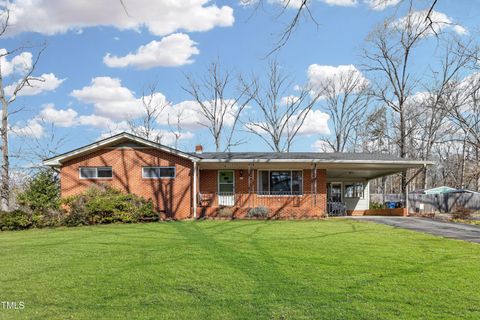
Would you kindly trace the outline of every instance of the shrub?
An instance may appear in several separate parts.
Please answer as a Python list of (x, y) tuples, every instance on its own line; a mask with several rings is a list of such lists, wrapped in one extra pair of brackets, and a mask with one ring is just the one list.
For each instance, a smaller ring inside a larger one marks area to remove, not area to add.
[(224, 207), (219, 210), (218, 216), (224, 218), (232, 218), (233, 214), (233, 210), (230, 208)]
[(0, 212), (0, 230), (17, 230), (26, 229), (32, 226), (33, 224), (31, 217), (31, 215), (27, 213), (20, 210), (16, 210), (11, 212)]
[(451, 213), (452, 215), (452, 219), (455, 220), (466, 220), (470, 219), (474, 211), (471, 209), (470, 209), (463, 207), (457, 207), (455, 211)]
[(384, 204), (377, 202), (372, 201), (371, 203), (370, 201), (370, 208), (373, 209), (383, 209), (385, 208)]
[(248, 217), (251, 218), (255, 217), (258, 218), (267, 218), (269, 215), (269, 209), (265, 207), (257, 207), (250, 209), (248, 212)]
[[(45, 169), (40, 171), (28, 182), (25, 190), (17, 195), (17, 202), (22, 210), (30, 213), (35, 216), (41, 216), (47, 219), (53, 214), (53, 217), (58, 216), (58, 212), (60, 209), (60, 187), (57, 174), (52, 169)], [(46, 221), (47, 224), (51, 222)]]
[(81, 195), (70, 197), (64, 200), (68, 212), (63, 222), (69, 226), (85, 225), (86, 224), (111, 223), (118, 222), (129, 223), (148, 220), (158, 220), (158, 216), (153, 209), (153, 203), (133, 194), (125, 194), (118, 190), (107, 186), (97, 186), (89, 189)]

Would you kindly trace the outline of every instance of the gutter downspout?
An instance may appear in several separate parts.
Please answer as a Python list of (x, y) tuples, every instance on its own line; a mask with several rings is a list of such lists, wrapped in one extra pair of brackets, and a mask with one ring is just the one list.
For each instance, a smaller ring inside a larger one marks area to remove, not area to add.
[(197, 217), (197, 162), (195, 161), (193, 161), (193, 217), (196, 221)]

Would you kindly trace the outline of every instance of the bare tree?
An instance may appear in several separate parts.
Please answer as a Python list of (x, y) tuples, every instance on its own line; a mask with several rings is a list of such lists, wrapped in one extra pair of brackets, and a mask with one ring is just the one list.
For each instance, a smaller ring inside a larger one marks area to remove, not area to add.
[(178, 148), (179, 140), (181, 139), (182, 135), (182, 125), (184, 109), (179, 109), (181, 110), (177, 111), (175, 115), (173, 120), (171, 119), (172, 117), (169, 113), (168, 116), (168, 120), (167, 118), (169, 130), (173, 135), (174, 137), (174, 148)]
[[(2, 70), (2, 65), (0, 61), (0, 102), (2, 106), (2, 115), (0, 129), (2, 156), (1, 178), (0, 193), (2, 210), (9, 210), (10, 206), (10, 170), (9, 147), (9, 116), (11, 107), (14, 103), (21, 91), (26, 87), (30, 86), (37, 81), (45, 81), (41, 78), (37, 78), (32, 75), (36, 67), (41, 55), (47, 46), (42, 44), (31, 65), (20, 75), (19, 79), (13, 79), (10, 85), (6, 83), (7, 80), (5, 74)], [(7, 31), (9, 23), (9, 9), (4, 7), (0, 17), (2, 20), (0, 24), (0, 37)], [(32, 46), (22, 46), (12, 50), (6, 50), (0, 54), (0, 58), (6, 58), (11, 56), (28, 48), (32, 48)], [(13, 89), (7, 96), (6, 89), (9, 85)]]
[(333, 129), (333, 136), (322, 138), (330, 147), (334, 152), (344, 152), (349, 145), (353, 150), (356, 140), (357, 128), (363, 127), (365, 118), (366, 111), (370, 101), (370, 96), (368, 90), (368, 82), (357, 70), (351, 70), (342, 74), (336, 79), (328, 79), (316, 90), (322, 95), (321, 108), (330, 115), (331, 126)]
[(371, 111), (366, 114), (363, 124), (356, 129), (360, 132), (357, 133), (358, 139), (356, 144), (361, 152), (391, 153), (392, 141), (391, 143), (390, 123), (386, 106), (381, 106), (379, 107), (374, 107)]
[[(420, 151), (420, 155), (423, 160), (429, 160), (432, 155), (432, 150), (435, 144), (442, 143), (443, 138), (458, 130), (451, 126), (447, 116), (449, 112), (456, 109), (455, 107), (458, 103), (457, 94), (458, 90), (462, 90), (458, 85), (462, 73), (473, 63), (470, 53), (471, 42), (463, 43), (455, 39), (448, 39), (443, 49), (443, 54), (440, 64), (440, 70), (432, 70), (432, 77), (425, 86), (425, 91), (420, 95), (419, 99), (414, 99), (413, 103), (415, 104), (417, 110), (420, 110), (418, 117), (419, 126), (416, 137), (418, 142), (415, 146), (415, 149)], [(428, 168), (425, 166), (422, 178), (422, 188), (427, 189), (427, 174)]]
[(239, 122), (241, 114), (251, 99), (247, 94), (248, 87), (239, 87), (237, 84), (230, 71), (223, 71), (217, 62), (212, 62), (208, 68), (206, 75), (200, 80), (196, 80), (190, 75), (186, 75), (187, 85), (182, 88), (193, 98), (193, 100), (199, 105), (200, 125), (208, 129), (214, 141), (216, 151), (226, 151), (237, 145), (241, 144), (242, 140), (235, 140), (236, 128)]
[[(16, 136), (17, 141), (11, 151), (10, 156), (16, 160), (17, 164), (21, 164), (22, 168), (28, 171), (34, 171), (43, 168), (43, 160), (58, 154), (60, 149), (62, 148), (67, 141), (69, 135), (59, 134), (56, 126), (52, 123), (48, 123), (42, 118), (35, 119), (44, 129), (43, 134), (40, 136), (35, 135), (34, 132), (25, 131), (22, 135), (14, 130), (12, 131)], [(17, 166), (16, 170), (21, 170)]]
[(158, 82), (153, 82), (144, 88), (141, 101), (142, 103), (142, 116), (138, 118), (128, 121), (129, 128), (132, 133), (136, 135), (155, 142), (160, 143), (162, 142), (163, 135), (161, 130), (158, 130), (158, 121), (163, 115), (164, 110), (170, 104), (163, 96), (157, 92)]
[[(480, 73), (476, 72), (457, 83), (457, 88), (452, 98), (453, 102), (448, 106), (448, 112), (449, 118), (454, 126), (461, 130), (462, 134), (459, 140), (463, 140), (463, 146), (464, 161), (468, 160), (466, 159), (465, 150), (467, 150), (468, 158), (472, 157), (472, 169), (468, 170), (465, 166), (469, 163), (463, 165), (461, 174), (463, 183), (463, 178), (467, 171), (470, 171), (470, 179), (474, 179), (477, 191), (479, 190), (480, 182), (480, 171), (479, 167), (480, 163)], [(479, 66), (475, 64), (476, 68)]]
[(277, 62), (271, 62), (267, 76), (267, 83), (263, 84), (255, 76), (250, 86), (246, 81), (243, 81), (245, 90), (252, 101), (252, 105), (256, 106), (260, 114), (255, 118), (251, 115), (245, 125), (247, 131), (261, 138), (273, 151), (280, 152), (289, 151), (295, 138), (302, 127), (306, 118), (321, 95), (317, 93), (312, 95), (312, 91), (307, 87), (299, 88), (295, 96), (288, 95), (288, 91), (294, 86), (288, 76), (282, 74), (279, 66)]
[[(411, 6), (409, 12), (401, 22), (388, 20), (371, 34), (368, 39), (368, 48), (363, 51), (366, 62), (363, 68), (374, 77), (373, 88), (373, 93), (379, 101), (387, 106), (397, 118), (396, 139), (400, 158), (407, 158), (407, 146), (409, 135), (413, 130), (409, 130), (408, 125), (410, 115), (408, 111), (408, 99), (413, 94), (418, 82), (412, 69), (413, 52), (418, 43), (430, 32), (430, 25), (424, 22), (419, 16), (415, 14)], [(407, 181), (407, 175), (405, 171), (402, 175), (401, 184), (402, 193), (406, 193)]]
[[(312, 11), (312, 0), (281, 0), (281, 11), (275, 14), (275, 18), (278, 19), (284, 16), (288, 16), (288, 21), (281, 32), (273, 48), (268, 54), (268, 56), (276, 52), (286, 45), (298, 27), (303, 22), (301, 20), (313, 22), (318, 29), (319, 25)], [(424, 11), (425, 13), (422, 18), (430, 29), (435, 32), (434, 25), (435, 21), (433, 21), (432, 16), (438, 0), (429, 0)], [(266, 0), (240, 0), (240, 3), (246, 6), (252, 6), (255, 12), (265, 4)], [(377, 0), (375, 6), (380, 7), (385, 6), (389, 4), (390, 0)], [(400, 7), (405, 3), (409, 3), (411, 8), (413, 4), (413, 0), (400, 0), (395, 6)], [(288, 13), (289, 9), (293, 9), (293, 14)], [(415, 1), (420, 3), (421, 1)]]

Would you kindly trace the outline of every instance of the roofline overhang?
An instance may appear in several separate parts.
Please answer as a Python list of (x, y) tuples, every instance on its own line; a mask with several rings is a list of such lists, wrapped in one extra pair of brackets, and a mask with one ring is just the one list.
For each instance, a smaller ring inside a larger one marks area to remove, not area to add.
[(293, 163), (322, 164), (375, 164), (398, 165), (425, 166), (433, 165), (435, 163), (432, 161), (408, 160), (339, 160), (317, 159), (199, 159), (198, 162), (201, 163)]
[(90, 153), (100, 148), (105, 147), (122, 139), (126, 139), (160, 150), (191, 160), (193, 162), (197, 162), (200, 158), (188, 153), (183, 152), (179, 150), (162, 145), (137, 136), (124, 132), (113, 136), (73, 150), (48, 159), (43, 160), (43, 165), (53, 167), (57, 167), (61, 166), (62, 162), (86, 154)]

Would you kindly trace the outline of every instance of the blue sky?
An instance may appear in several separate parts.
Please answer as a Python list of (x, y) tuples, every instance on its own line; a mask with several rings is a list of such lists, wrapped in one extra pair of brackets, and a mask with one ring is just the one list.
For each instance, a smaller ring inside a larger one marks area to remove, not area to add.
[[(46, 41), (48, 45), (39, 62), (35, 75), (53, 74), (52, 86), (34, 95), (19, 97), (13, 108), (26, 107), (23, 111), (12, 115), (11, 124), (18, 133), (11, 138), (13, 147), (21, 145), (33, 137), (40, 140), (48, 138), (51, 122), (55, 125), (57, 136), (66, 136), (65, 142), (58, 151), (65, 151), (94, 141), (107, 132), (123, 129), (121, 125), (114, 130), (106, 130), (98, 125), (103, 121), (111, 126), (126, 120), (119, 115), (128, 107), (128, 100), (141, 98), (142, 87), (158, 79), (158, 91), (175, 106), (191, 98), (180, 87), (185, 84), (184, 74), (202, 75), (210, 61), (219, 60), (222, 66), (243, 74), (264, 74), (269, 60), (264, 57), (274, 46), (283, 25), (294, 12), (292, 8), (278, 19), (274, 18), (281, 8), (276, 0), (265, 1), (265, 6), (254, 13), (251, 7), (240, 6), (237, 1), (185, 1), (184, 7), (172, 12), (169, 17), (156, 19), (148, 17), (149, 11), (165, 10), (167, 1), (124, 1), (131, 17), (122, 17), (125, 13), (116, 0), (104, 1), (97, 7), (88, 8), (79, 1), (15, 0), (12, 10), (13, 22), (9, 36), (2, 39), (2, 47), (12, 49), (28, 41), (38, 43)], [(405, 10), (405, 5), (393, 6), (380, 10), (372, 10), (364, 0), (312, 0), (311, 7), (319, 26), (307, 21), (301, 24), (290, 40), (276, 55), (278, 62), (299, 84), (309, 81), (307, 73), (309, 66), (315, 64), (324, 66), (359, 65), (365, 38), (375, 25), (394, 13), (400, 16)], [(444, 1), (440, 0), (435, 10), (446, 15), (452, 22), (461, 26), (470, 35), (478, 33), (480, 11), (480, 0)], [(214, 150), (206, 129), (187, 124), (188, 135), (180, 141), (181, 150), (193, 150), (195, 144), (202, 143), (207, 150)], [(298, 138), (292, 151), (309, 150), (320, 135), (328, 133), (324, 128), (304, 134)], [(240, 133), (249, 141), (234, 150), (263, 150), (267, 147), (256, 137)], [(124, 58), (127, 54), (136, 52), (138, 48), (153, 42), (161, 47), (149, 56)], [(416, 61), (419, 65), (430, 60), (435, 43), (419, 48)], [(112, 90), (113, 101), (104, 101), (108, 95), (101, 95), (106, 85)], [(161, 40), (171, 39), (174, 45), (162, 47)], [(139, 11), (131, 6), (145, 2), (145, 9)], [(418, 9), (428, 6), (429, 1), (418, 1)], [(104, 62), (107, 53), (120, 58)], [(141, 23), (132, 29), (133, 21)], [(15, 72), (8, 80), (14, 80)], [(172, 55), (180, 58), (172, 60)], [(92, 116), (102, 117), (95, 120)]]

